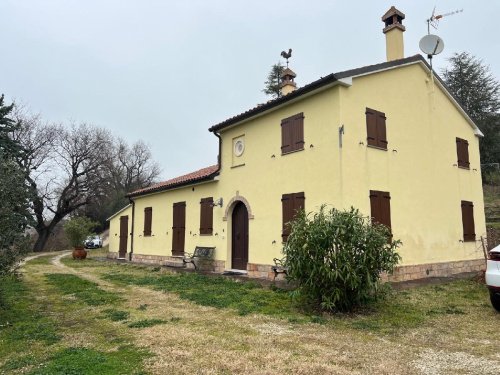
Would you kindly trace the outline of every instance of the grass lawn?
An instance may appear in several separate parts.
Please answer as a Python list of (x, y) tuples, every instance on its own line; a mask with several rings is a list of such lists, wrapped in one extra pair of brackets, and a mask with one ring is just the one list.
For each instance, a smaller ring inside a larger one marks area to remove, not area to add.
[[(0, 283), (0, 374), (234, 374), (274, 374), (279, 373), (306, 374), (500, 374), (500, 356), (498, 352), (500, 316), (490, 306), (486, 287), (475, 280), (462, 280), (401, 290), (389, 290), (386, 299), (365, 310), (349, 314), (324, 315), (304, 312), (293, 303), (288, 292), (274, 288), (266, 288), (255, 282), (243, 282), (228, 278), (207, 276), (191, 273), (171, 273), (159, 268), (145, 267), (92, 260), (76, 261), (69, 258), (55, 259), (58, 253), (26, 262), (21, 279), (7, 278)], [(91, 251), (90, 258), (103, 254)]]

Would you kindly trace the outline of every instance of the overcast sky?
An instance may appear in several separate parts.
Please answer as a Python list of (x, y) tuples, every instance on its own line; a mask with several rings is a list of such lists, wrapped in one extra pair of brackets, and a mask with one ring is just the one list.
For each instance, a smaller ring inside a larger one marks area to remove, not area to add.
[(0, 90), (7, 98), (26, 103), (33, 112), (40, 112), (46, 120), (58, 122), (83, 121), (107, 128), (130, 143), (143, 138), (164, 170), (161, 178), (166, 179), (217, 163), (218, 139), (206, 130), (211, 126), (267, 100), (262, 91), (270, 66), (279, 61), (281, 50), (293, 48), (290, 66), (297, 74), (296, 81), (300, 87), (330, 73), (386, 61), (381, 17), (393, 4), (405, 14), (405, 56), (417, 55), (419, 39), (427, 33), (426, 21), (435, 5), (437, 14), (464, 8), (464, 12), (442, 19), (437, 30), (430, 30), (444, 39), (445, 51), (433, 60), (438, 70), (446, 65), (446, 59), (456, 52), (467, 51), (482, 59), (500, 79), (500, 1), (482, 0), (420, 0), (310, 1), (164, 0), (0, 0)]

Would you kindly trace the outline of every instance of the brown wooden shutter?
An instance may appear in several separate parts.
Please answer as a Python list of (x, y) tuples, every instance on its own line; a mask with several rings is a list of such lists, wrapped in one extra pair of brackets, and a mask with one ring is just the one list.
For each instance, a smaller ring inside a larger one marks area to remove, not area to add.
[(390, 229), (392, 228), (391, 225), (390, 196), (389, 192), (378, 191), (374, 191), (370, 190), (370, 197), (371, 215), (372, 221), (386, 226)]
[(281, 128), (282, 142), (281, 151), (282, 153), (286, 153), (292, 151), (292, 138), (291, 134), (292, 122), (291, 118), (288, 118), (281, 121)]
[(470, 165), (469, 161), (468, 142), (468, 141), (457, 137), (456, 139), (457, 153), (457, 163), (459, 167), (461, 167), (469, 169)]
[(302, 150), (304, 147), (304, 116), (302, 112), (294, 117), (292, 124), (292, 137), (291, 135), (292, 143), (292, 149), (293, 151), (298, 150)]
[(290, 229), (289, 222), (293, 220), (296, 216), (299, 211), (305, 209), (305, 197), (304, 192), (298, 192), (300, 193), (284, 194), (282, 196), (282, 215), (283, 219), (282, 230), (282, 241), (286, 242), (290, 233)]
[(144, 210), (144, 233), (143, 231), (144, 236), (151, 236), (152, 232), (152, 207), (146, 207)]
[(384, 149), (387, 149), (387, 144), (388, 144), (387, 140), (386, 131), (386, 118), (385, 113), (379, 112), (378, 111), (376, 115), (377, 141), (377, 146)]
[(469, 201), (461, 201), (462, 220), (464, 237), (465, 242), (471, 241), (475, 241), (476, 237), (475, 232), (475, 227), (473, 211), (473, 203)]
[(281, 149), (283, 154), (286, 153), (298, 150), (302, 150), (304, 147), (304, 117), (303, 113), (300, 113), (282, 120), (281, 125), (282, 144)]
[(293, 194), (283, 194), (282, 197), (282, 242), (286, 242), (288, 237), (290, 233), (290, 229), (288, 223), (292, 220), (293, 216), (294, 203), (293, 198)]
[(367, 108), (365, 113), (366, 115), (367, 139), (368, 146), (369, 145), (378, 147), (377, 136), (377, 117), (376, 113), (377, 111)]
[(213, 234), (213, 196), (208, 198), (202, 198), (200, 202), (200, 234), (209, 235)]

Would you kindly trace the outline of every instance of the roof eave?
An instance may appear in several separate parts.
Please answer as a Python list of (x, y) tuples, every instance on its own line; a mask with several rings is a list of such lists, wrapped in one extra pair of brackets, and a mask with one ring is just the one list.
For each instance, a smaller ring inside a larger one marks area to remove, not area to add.
[(109, 221), (116, 216), (124, 211), (130, 207), (131, 207), (131, 204), (129, 204), (127, 205), (113, 214), (108, 218), (107, 217), (106, 221)]
[(124, 196), (131, 199), (159, 193), (166, 191), (182, 188), (189, 186), (202, 184), (208, 182), (217, 181), (217, 177), (219, 174), (219, 170), (205, 177), (199, 179), (188, 181), (181, 182), (176, 184), (174, 184), (167, 186), (161, 186), (157, 188), (141, 192), (133, 193), (129, 193)]

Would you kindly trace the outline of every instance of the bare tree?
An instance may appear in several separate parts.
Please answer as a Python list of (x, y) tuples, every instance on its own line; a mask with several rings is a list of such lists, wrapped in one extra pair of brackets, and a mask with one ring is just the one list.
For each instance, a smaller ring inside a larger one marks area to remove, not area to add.
[(21, 126), (14, 136), (23, 146), (26, 150), (25, 154), (17, 161), (26, 172), (25, 178), (30, 187), (31, 193), (31, 206), (36, 222), (35, 228), (38, 234), (33, 250), (42, 251), (51, 233), (57, 224), (65, 217), (105, 193), (104, 185), (108, 176), (105, 168), (112, 156), (112, 138), (108, 131), (83, 123), (78, 125), (73, 124), (68, 128), (63, 126), (43, 123), (39, 116), (29, 115), (21, 109), (16, 114), (17, 119)]
[(118, 138), (114, 143), (112, 152), (114, 156), (109, 159), (106, 165), (107, 180), (104, 186), (106, 193), (102, 195), (81, 210), (82, 214), (91, 218), (100, 224), (101, 228), (105, 228), (107, 225), (106, 219), (112, 214), (126, 205), (128, 201), (125, 197), (126, 193), (131, 191), (149, 186), (157, 179), (161, 171), (159, 165), (152, 159), (152, 155), (148, 146), (142, 141), (138, 141), (130, 146), (122, 139)]

